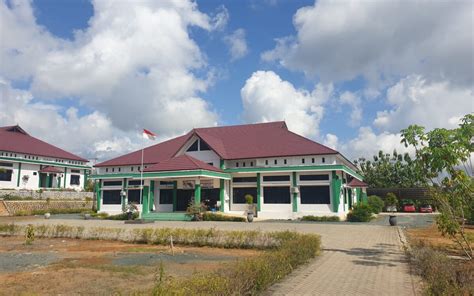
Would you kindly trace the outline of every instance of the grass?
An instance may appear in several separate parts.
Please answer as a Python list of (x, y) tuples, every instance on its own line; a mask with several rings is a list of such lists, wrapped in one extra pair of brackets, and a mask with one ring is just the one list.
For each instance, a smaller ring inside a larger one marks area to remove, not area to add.
[(323, 222), (338, 222), (340, 221), (340, 217), (336, 216), (303, 216), (301, 219), (301, 221), (306, 221)]
[(221, 221), (240, 222), (246, 222), (246, 218), (242, 217), (225, 215), (218, 213), (206, 212), (202, 214), (203, 221)]
[(14, 216), (20, 216), (39, 215), (43, 215), (47, 213), (54, 214), (68, 214), (81, 213), (83, 214), (88, 213), (92, 213), (94, 212), (90, 209), (84, 208), (64, 208), (58, 209), (53, 208), (49, 209), (35, 210), (29, 211), (21, 210), (16, 212)]

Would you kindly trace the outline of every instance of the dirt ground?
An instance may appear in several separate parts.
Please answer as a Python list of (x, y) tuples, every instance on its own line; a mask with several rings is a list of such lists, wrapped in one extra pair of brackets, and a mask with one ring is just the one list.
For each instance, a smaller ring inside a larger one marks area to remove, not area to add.
[[(412, 244), (418, 244), (429, 246), (435, 249), (441, 250), (448, 253), (452, 255), (459, 255), (460, 251), (459, 247), (452, 239), (447, 236), (443, 236), (438, 230), (436, 225), (431, 225), (430, 227), (422, 228), (415, 228), (407, 229), (408, 238)], [(471, 242), (474, 242), (474, 228), (466, 228), (467, 237), (469, 238)]]
[(227, 263), (244, 258), (257, 255), (259, 251), (211, 248), (203, 248), (176, 246), (172, 252), (168, 246), (161, 246), (138, 244), (130, 244), (113, 241), (100, 241), (65, 239), (36, 239), (32, 245), (24, 245), (24, 237), (0, 237), (0, 295), (16, 295), (99, 294), (103, 295), (118, 294), (128, 294), (136, 292), (145, 292), (153, 287), (154, 282), (160, 272), (160, 265), (164, 268), (165, 276), (179, 277), (188, 276), (195, 272), (208, 271), (213, 271), (223, 267)]

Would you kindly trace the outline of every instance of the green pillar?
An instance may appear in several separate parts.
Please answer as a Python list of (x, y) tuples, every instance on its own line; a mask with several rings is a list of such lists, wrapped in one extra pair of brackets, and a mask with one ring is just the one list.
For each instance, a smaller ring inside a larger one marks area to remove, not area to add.
[(356, 188), (356, 191), (357, 203), (361, 203), (362, 199), (362, 197), (361, 192), (362, 192), (361, 188)]
[[(293, 203), (292, 201), (293, 207), (292, 206), (293, 212), (297, 212), (298, 210), (297, 197), (298, 193), (294, 192), (293, 195)], [(295, 188), (297, 187), (296, 172), (293, 172), (292, 175), (293, 183), (293, 187)]]
[(49, 188), (51, 187), (51, 183), (50, 180), (51, 182), (51, 177), (49, 173), (47, 173), (46, 176), (46, 185), (45, 187)]
[(152, 179), (150, 182), (150, 197), (149, 210), (150, 212), (153, 211), (154, 199), (155, 183), (154, 179), (153, 181)]
[(148, 214), (149, 212), (149, 198), (150, 200), (149, 191), (149, 186), (143, 186), (142, 199), (142, 214)]
[(260, 173), (257, 173), (257, 211), (261, 211), (261, 181), (260, 183), (261, 178)]
[[(126, 194), (125, 197), (121, 194), (120, 197), (121, 195), (121, 201), (122, 209), (123, 213), (125, 210), (126, 202), (125, 198), (126, 196), (127, 198)], [(122, 182), (122, 190), (126, 192), (127, 192), (127, 180), (125, 177)]]
[(220, 190), (219, 194), (220, 198), (220, 205), (221, 203), (220, 211), (223, 212), (224, 212), (224, 204), (225, 188), (225, 181), (224, 179), (220, 179)]
[(195, 205), (200, 205), (201, 203), (201, 184), (195, 184), (195, 194), (194, 192)]
[[(38, 180), (39, 178), (38, 183), (38, 188), (41, 188), (42, 187), (41, 184), (42, 186), (41, 182), (42, 172), (41, 174), (38, 170)], [(40, 165), (40, 172), (42, 168), (42, 165)]]
[(65, 167), (64, 176), (64, 188), (66, 188), (66, 181), (67, 171), (67, 167)]
[(173, 191), (172, 195), (173, 201), (173, 211), (174, 213), (177, 209), (177, 181), (173, 181)]
[(97, 210), (97, 212), (99, 212), (101, 207), (101, 180), (97, 180), (96, 185), (95, 183), (96, 194)]
[(332, 198), (333, 212), (338, 212), (339, 205), (340, 201), (340, 196), (341, 186), (342, 182), (337, 175), (335, 171), (333, 171), (332, 174), (331, 188), (332, 192)]
[(20, 161), (18, 164), (18, 170), (17, 183), (17, 187), (21, 186), (20, 185), (20, 184), (21, 168), (22, 164)]

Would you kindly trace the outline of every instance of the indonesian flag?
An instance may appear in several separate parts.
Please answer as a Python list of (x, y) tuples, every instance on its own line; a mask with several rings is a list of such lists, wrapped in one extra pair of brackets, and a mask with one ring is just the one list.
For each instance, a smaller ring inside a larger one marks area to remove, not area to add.
[(155, 134), (150, 131), (146, 129), (143, 129), (143, 137), (150, 140), (155, 140), (156, 138), (156, 134)]

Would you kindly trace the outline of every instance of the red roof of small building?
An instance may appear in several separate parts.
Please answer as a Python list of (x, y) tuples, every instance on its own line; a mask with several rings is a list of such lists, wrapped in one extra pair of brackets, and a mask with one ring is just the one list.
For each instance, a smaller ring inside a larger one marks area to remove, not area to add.
[(210, 171), (223, 172), (218, 168), (188, 155), (184, 154), (158, 163), (144, 170), (146, 172), (172, 171), (179, 171), (200, 170), (206, 170)]
[(43, 168), (38, 172), (45, 173), (62, 173), (65, 171), (61, 169), (53, 166), (47, 166)]
[(4, 127), (0, 127), (0, 151), (4, 151), (49, 157), (88, 162), (88, 160), (68, 152), (53, 145), (47, 143), (32, 136), (27, 133), (19, 126), (6, 126)]
[[(144, 164), (154, 164), (171, 158), (177, 154), (180, 150), (193, 135), (200, 137), (205, 142), (223, 159), (238, 159), (272, 157), (298, 156), (307, 155), (338, 154), (338, 152), (332, 149), (296, 134), (288, 130), (284, 121), (275, 122), (252, 124), (219, 127), (197, 128), (182, 136), (145, 148), (144, 153)], [(141, 164), (141, 150), (127, 154), (98, 164), (95, 167), (129, 165)]]
[(355, 178), (351, 180), (347, 185), (349, 187), (368, 187), (368, 184)]

